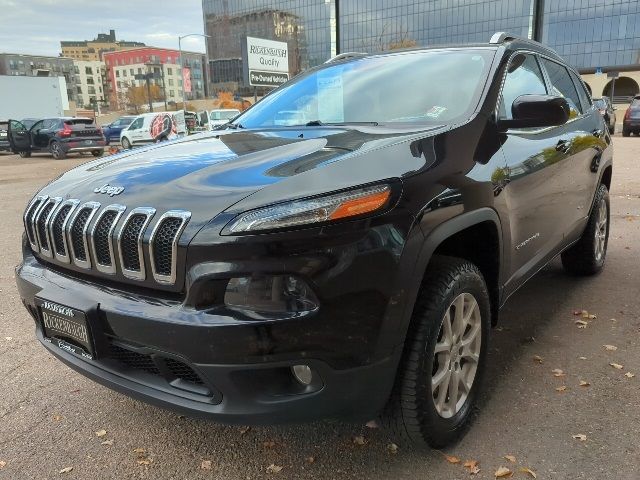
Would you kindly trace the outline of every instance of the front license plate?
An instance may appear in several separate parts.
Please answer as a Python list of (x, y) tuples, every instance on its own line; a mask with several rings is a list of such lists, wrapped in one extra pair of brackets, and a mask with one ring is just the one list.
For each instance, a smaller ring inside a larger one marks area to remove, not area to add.
[(42, 299), (35, 299), (39, 307), (43, 330), (45, 339), (58, 347), (89, 359), (93, 359), (94, 354), (93, 345), (85, 313), (79, 310)]

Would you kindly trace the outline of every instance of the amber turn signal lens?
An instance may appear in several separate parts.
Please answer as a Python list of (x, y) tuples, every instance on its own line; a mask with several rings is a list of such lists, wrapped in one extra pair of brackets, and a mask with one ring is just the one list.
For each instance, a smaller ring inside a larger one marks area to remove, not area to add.
[(390, 192), (387, 188), (387, 190), (362, 197), (346, 201), (339, 205), (334, 212), (330, 215), (330, 219), (333, 220), (360, 215), (374, 211), (382, 207), (387, 201), (390, 195)]

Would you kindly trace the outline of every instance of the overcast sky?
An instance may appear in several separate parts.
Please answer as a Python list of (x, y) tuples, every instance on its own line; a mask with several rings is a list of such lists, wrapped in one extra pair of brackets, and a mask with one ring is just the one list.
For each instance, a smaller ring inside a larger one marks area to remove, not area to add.
[[(140, 41), (152, 46), (178, 49), (178, 36), (190, 33), (203, 33), (203, 25), (201, 0), (34, 0), (0, 0), (0, 53), (23, 53), (28, 54), (58, 56), (60, 52), (60, 40), (90, 40), (95, 38), (98, 33), (108, 33), (110, 29), (115, 29), (117, 40)], [(203, 37), (190, 37), (182, 40), (182, 49), (201, 52), (205, 51)]]

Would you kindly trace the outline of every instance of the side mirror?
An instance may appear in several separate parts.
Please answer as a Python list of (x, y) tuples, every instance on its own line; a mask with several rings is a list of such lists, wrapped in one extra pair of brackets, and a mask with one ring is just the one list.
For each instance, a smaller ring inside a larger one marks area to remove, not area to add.
[(562, 125), (567, 122), (570, 117), (570, 108), (566, 99), (562, 97), (549, 95), (521, 95), (514, 100), (512, 107), (512, 119), (498, 121), (498, 128), (503, 131), (513, 128), (549, 127)]

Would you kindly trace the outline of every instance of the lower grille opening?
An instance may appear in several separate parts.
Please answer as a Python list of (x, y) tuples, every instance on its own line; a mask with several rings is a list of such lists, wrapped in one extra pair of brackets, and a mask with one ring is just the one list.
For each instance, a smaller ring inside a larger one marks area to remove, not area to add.
[(203, 385), (203, 382), (196, 372), (190, 367), (186, 364), (177, 360), (170, 358), (166, 358), (166, 363), (167, 367), (171, 372), (174, 375), (179, 379), (187, 381), (193, 383), (197, 385)]
[(160, 371), (150, 355), (142, 354), (119, 346), (111, 343), (110, 348), (110, 357), (116, 360), (130, 368), (136, 370), (141, 370), (156, 375), (160, 375)]

